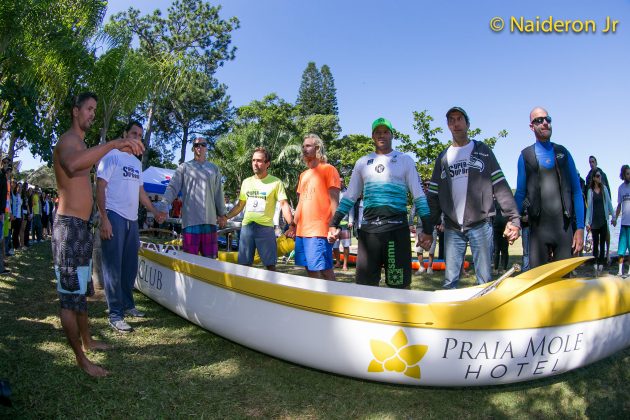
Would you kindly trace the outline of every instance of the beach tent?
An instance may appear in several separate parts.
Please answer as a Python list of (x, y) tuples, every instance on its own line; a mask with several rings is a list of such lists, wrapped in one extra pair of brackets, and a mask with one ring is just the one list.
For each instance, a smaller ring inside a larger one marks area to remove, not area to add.
[(155, 167), (152, 166), (143, 171), (142, 176), (143, 185), (145, 190), (148, 194), (164, 194), (167, 186), (175, 171), (170, 169)]

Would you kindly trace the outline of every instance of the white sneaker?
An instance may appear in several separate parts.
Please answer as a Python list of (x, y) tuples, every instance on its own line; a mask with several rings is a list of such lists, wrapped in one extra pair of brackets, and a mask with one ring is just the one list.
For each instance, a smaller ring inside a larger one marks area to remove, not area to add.
[(429, 274), (433, 274), (433, 269), (430, 267), (426, 269), (426, 273)]
[(121, 319), (121, 320), (112, 321), (111, 319), (109, 322), (110, 326), (119, 332), (124, 333), (132, 332), (133, 328), (125, 321)]

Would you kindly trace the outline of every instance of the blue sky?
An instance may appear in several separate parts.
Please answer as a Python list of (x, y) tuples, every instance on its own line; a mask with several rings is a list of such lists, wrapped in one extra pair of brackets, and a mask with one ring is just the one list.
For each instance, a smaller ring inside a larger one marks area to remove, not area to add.
[[(578, 169), (584, 176), (588, 170), (588, 155), (594, 154), (616, 190), (620, 165), (630, 162), (628, 131), (625, 127), (630, 109), (630, 0), (606, 0), (598, 2), (581, 0), (479, 1), (453, 0), (449, 2), (407, 1), (373, 1), (229, 0), (222, 4), (222, 17), (238, 16), (242, 27), (233, 34), (233, 45), (237, 47), (236, 59), (219, 70), (217, 77), (226, 84), (234, 106), (243, 105), (272, 92), (289, 101), (295, 101), (302, 73), (309, 61), (329, 65), (335, 78), (343, 134), (358, 133), (369, 135), (371, 121), (380, 115), (389, 118), (397, 129), (414, 137), (412, 112), (426, 109), (444, 130), (443, 140), (450, 139), (443, 115), (450, 106), (459, 105), (468, 111), (472, 127), (482, 128), (482, 135), (490, 136), (505, 128), (510, 134), (496, 145), (495, 153), (511, 185), (515, 188), (517, 159), (520, 150), (535, 141), (528, 125), (529, 110), (538, 105), (546, 107), (553, 118), (553, 140), (566, 146), (574, 156)], [(509, 22), (511, 16), (527, 19), (546, 18), (596, 21), (596, 33), (541, 33), (527, 34), (510, 31)], [(162, 0), (136, 0), (133, 4), (145, 14), (159, 7), (164, 12), (171, 2)], [(109, 2), (108, 16), (129, 7), (129, 1), (114, 0)], [(490, 20), (497, 16), (506, 20), (506, 28), (497, 34), (490, 29)], [(616, 33), (601, 33), (607, 16), (619, 21)]]

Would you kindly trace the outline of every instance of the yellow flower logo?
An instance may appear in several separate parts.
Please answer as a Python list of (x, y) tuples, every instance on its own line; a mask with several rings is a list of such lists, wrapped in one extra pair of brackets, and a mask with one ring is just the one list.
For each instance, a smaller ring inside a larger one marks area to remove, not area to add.
[(374, 339), (370, 341), (371, 348), (374, 358), (368, 367), (368, 372), (378, 372), (391, 371), (403, 373), (407, 376), (418, 379), (422, 378), (419, 363), (428, 350), (428, 345), (408, 345), (408, 338), (401, 328), (392, 338), (390, 343)]

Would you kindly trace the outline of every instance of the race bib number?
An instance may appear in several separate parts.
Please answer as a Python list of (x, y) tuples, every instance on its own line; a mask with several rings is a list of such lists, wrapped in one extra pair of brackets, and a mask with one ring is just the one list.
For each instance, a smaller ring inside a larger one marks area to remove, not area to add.
[(248, 197), (247, 199), (246, 208), (246, 212), (249, 212), (264, 213), (265, 209), (266, 201), (264, 198), (254, 197)]

